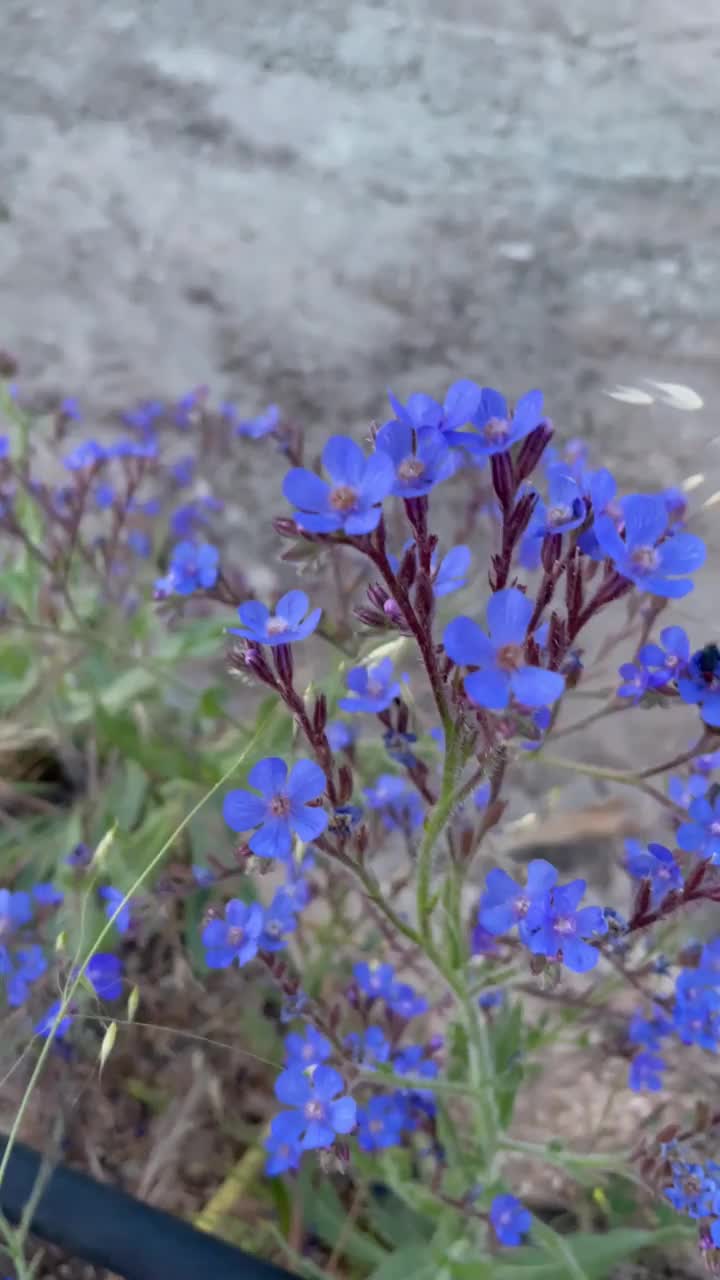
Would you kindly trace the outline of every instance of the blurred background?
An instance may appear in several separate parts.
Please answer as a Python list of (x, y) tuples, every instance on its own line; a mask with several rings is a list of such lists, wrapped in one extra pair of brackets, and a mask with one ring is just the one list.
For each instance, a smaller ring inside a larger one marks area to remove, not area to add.
[(3, 0), (1, 49), (0, 274), (3, 301), (0, 342), (21, 360), (20, 384), (47, 405), (76, 394), (86, 412), (100, 420), (144, 396), (170, 397), (202, 382), (250, 416), (271, 399), (310, 425), (356, 431), (385, 414), (384, 387), (440, 393), (455, 375), (475, 377), (516, 394), (540, 382), (563, 436), (589, 429), (633, 483), (651, 474), (662, 484), (699, 469), (698, 454), (714, 433), (714, 416), (630, 409), (602, 396), (603, 389), (651, 376), (690, 384), (712, 405), (720, 372), (720, 153), (718, 146), (720, 11), (713, 0), (382, 0), (262, 0), (51, 0)]

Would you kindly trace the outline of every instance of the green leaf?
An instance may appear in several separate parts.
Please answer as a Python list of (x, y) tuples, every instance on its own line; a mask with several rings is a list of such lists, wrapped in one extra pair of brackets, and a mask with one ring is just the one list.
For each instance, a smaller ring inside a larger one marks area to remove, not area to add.
[(124, 709), (129, 704), (137, 700), (156, 688), (157, 680), (152, 673), (142, 667), (131, 667), (115, 680), (110, 685), (101, 695), (100, 701), (104, 710), (110, 714), (116, 714)]
[(319, 1182), (309, 1177), (301, 1177), (299, 1187), (303, 1205), (303, 1214), (306, 1226), (333, 1248), (342, 1232), (343, 1246), (343, 1256), (361, 1267), (378, 1267), (387, 1255), (385, 1250), (375, 1241), (357, 1228), (347, 1224), (347, 1211), (331, 1184), (326, 1180)]
[(516, 1095), (523, 1078), (523, 1070), (521, 1058), (524, 1038), (523, 1011), (520, 1002), (512, 1004), (507, 1002), (498, 1012), (491, 1026), (490, 1039), (495, 1068), (496, 1084), (495, 1089), (500, 1120), (505, 1129), (509, 1126), (513, 1113)]
[(426, 1243), (413, 1243), (397, 1250), (386, 1258), (372, 1273), (370, 1280), (420, 1280), (436, 1280), (438, 1273), (438, 1265)]
[(367, 1210), (368, 1220), (373, 1229), (389, 1246), (399, 1249), (407, 1248), (411, 1242), (426, 1249), (432, 1233), (431, 1227), (426, 1218), (412, 1211), (391, 1191), (372, 1187), (369, 1192)]
[[(602, 1234), (577, 1234), (556, 1238), (561, 1242), (560, 1249), (553, 1243), (554, 1256), (549, 1261), (547, 1248), (521, 1248), (513, 1251), (512, 1259), (499, 1258), (493, 1262), (492, 1273), (484, 1271), (485, 1263), (467, 1262), (450, 1263), (450, 1270), (453, 1280), (483, 1280), (491, 1273), (492, 1280), (581, 1280), (607, 1280), (620, 1262), (639, 1251), (694, 1237), (696, 1231), (679, 1222), (676, 1226), (653, 1231), (629, 1228), (621, 1228)], [(541, 1225), (541, 1233), (544, 1237), (550, 1229)], [(534, 1223), (533, 1232), (538, 1235), (538, 1224)]]

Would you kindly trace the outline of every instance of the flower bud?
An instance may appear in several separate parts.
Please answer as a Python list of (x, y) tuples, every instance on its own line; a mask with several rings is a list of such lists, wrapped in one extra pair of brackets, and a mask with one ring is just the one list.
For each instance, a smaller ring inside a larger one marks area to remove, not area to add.
[(315, 731), (319, 736), (324, 733), (328, 717), (327, 700), (324, 693), (317, 694), (313, 712), (313, 726)]
[(516, 483), (519, 484), (530, 476), (537, 466), (553, 436), (553, 427), (548, 421), (542, 423), (524, 439), (515, 464)]
[(291, 646), (282, 644), (273, 648), (273, 659), (277, 673), (282, 683), (286, 686), (292, 686), (294, 667)]
[(512, 460), (509, 452), (491, 455), (491, 470), (493, 487), (503, 512), (507, 513), (512, 507), (513, 500), (516, 490)]
[(406, 550), (403, 556), (398, 574), (398, 580), (407, 588), (412, 586), (416, 573), (417, 565), (415, 544), (413, 542)]

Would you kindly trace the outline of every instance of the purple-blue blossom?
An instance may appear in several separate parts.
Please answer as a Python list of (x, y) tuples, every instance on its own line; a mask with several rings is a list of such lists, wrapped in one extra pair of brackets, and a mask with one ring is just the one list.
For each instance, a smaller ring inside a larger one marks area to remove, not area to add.
[(716, 864), (720, 864), (720, 796), (716, 796), (713, 801), (705, 795), (701, 795), (692, 801), (688, 810), (688, 821), (681, 824), (676, 835), (677, 843), (682, 850), (693, 853)]
[(391, 658), (385, 658), (373, 666), (359, 666), (351, 669), (347, 674), (347, 684), (350, 696), (338, 699), (338, 707), (348, 712), (378, 713), (387, 709), (400, 694), (400, 686), (394, 676)]
[(545, 901), (534, 904), (526, 922), (529, 929), (528, 946), (532, 953), (560, 961), (573, 972), (584, 973), (595, 967), (599, 959), (599, 952), (587, 939), (607, 934), (608, 926), (603, 909), (594, 906), (580, 907), (580, 902), (585, 892), (586, 882), (580, 878), (563, 886), (557, 885), (552, 887)]
[(229, 968), (235, 961), (241, 968), (257, 955), (264, 922), (263, 907), (259, 903), (248, 904), (236, 898), (227, 903), (224, 920), (212, 919), (203, 927), (202, 942), (206, 950), (205, 962), (210, 969)]
[(168, 594), (189, 595), (198, 590), (211, 588), (217, 583), (219, 555), (218, 549), (209, 544), (198, 544), (188, 541), (182, 541), (174, 547), (170, 559), (168, 573), (156, 582), (156, 592), (161, 598)]
[(318, 1065), (310, 1077), (299, 1067), (293, 1067), (282, 1072), (275, 1083), (275, 1093), (279, 1101), (294, 1110), (289, 1113), (282, 1113), (274, 1119), (273, 1125), (276, 1135), (284, 1133), (292, 1141), (297, 1142), (303, 1151), (331, 1146), (336, 1134), (345, 1135), (352, 1131), (356, 1123), (357, 1103), (348, 1095), (343, 1094), (344, 1082), (337, 1071), (325, 1065)]
[(620, 534), (614, 520), (608, 515), (599, 516), (592, 527), (602, 556), (610, 560), (619, 574), (632, 582), (641, 590), (660, 597), (682, 598), (693, 589), (693, 583), (687, 575), (702, 567), (706, 557), (705, 543), (695, 535), (685, 532), (668, 534), (668, 512), (661, 498), (648, 495), (632, 495), (622, 500), (624, 539)]
[(395, 469), (395, 478), (391, 491), (394, 495), (408, 499), (427, 495), (437, 484), (450, 477), (456, 469), (455, 457), (441, 431), (434, 427), (414, 428), (405, 422), (397, 420), (386, 423), (379, 431), (376, 438), (376, 448), (389, 456)]
[(690, 659), (690, 643), (686, 632), (680, 626), (668, 626), (661, 631), (659, 644), (653, 642), (645, 644), (639, 651), (638, 660), (642, 667), (648, 672), (650, 681), (653, 687), (661, 687), (672, 680), (676, 680), (685, 673)]
[(333, 1048), (329, 1040), (309, 1024), (302, 1033), (290, 1033), (285, 1039), (285, 1068), (298, 1067), (305, 1070), (319, 1065), (331, 1057)]
[(404, 404), (389, 390), (388, 398), (397, 419), (416, 430), (431, 427), (441, 430), (451, 442), (456, 443), (452, 435), (469, 424), (478, 410), (482, 399), (482, 389), (469, 379), (461, 379), (451, 385), (442, 404), (425, 393), (413, 393)]
[(578, 528), (586, 518), (586, 503), (578, 480), (562, 463), (547, 468), (548, 493), (547, 500), (540, 499), (533, 513), (532, 522), (534, 533), (538, 536), (560, 535)]
[(295, 896), (285, 888), (281, 888), (275, 894), (270, 904), (265, 910), (263, 931), (260, 942), (260, 949), (269, 952), (274, 952), (285, 948), (287, 944), (287, 937), (296, 930), (297, 926), (296, 912), (298, 908)]
[(365, 1106), (358, 1109), (357, 1118), (357, 1140), (362, 1151), (372, 1152), (400, 1145), (403, 1135), (403, 1130), (408, 1126), (408, 1111), (406, 1099), (399, 1094), (393, 1095), (379, 1095), (371, 1098)]
[(544, 859), (533, 859), (528, 864), (526, 885), (521, 885), (513, 880), (503, 868), (494, 868), (487, 873), (485, 890), (480, 900), (477, 923), (492, 937), (504, 935), (517, 925), (521, 941), (527, 945), (536, 919), (538, 906), (542, 909), (548, 898), (549, 892), (557, 883), (557, 869)]
[(625, 865), (630, 875), (637, 879), (649, 879), (651, 886), (651, 901), (655, 906), (672, 890), (680, 890), (684, 886), (682, 873), (670, 850), (661, 844), (652, 842), (645, 846), (633, 838), (627, 838), (625, 842)]
[(287, 859), (291, 852), (293, 835), (308, 844), (327, 828), (328, 818), (324, 810), (316, 804), (325, 791), (326, 781), (324, 773), (315, 762), (307, 760), (297, 761), (288, 774), (288, 765), (279, 757), (270, 757), (255, 763), (248, 776), (248, 782), (259, 794), (243, 789), (233, 790), (226, 795), (223, 805), (223, 816), (230, 829), (239, 833), (255, 830), (248, 842), (251, 851), (261, 857)]
[(533, 708), (545, 707), (561, 697), (565, 684), (563, 674), (527, 664), (524, 655), (524, 647), (534, 607), (532, 601), (517, 588), (506, 588), (493, 594), (487, 604), (488, 635), (472, 619), (462, 616), (449, 623), (445, 630), (443, 641), (447, 655), (458, 665), (480, 668), (466, 676), (464, 684), (468, 697), (480, 706), (495, 710), (505, 710), (513, 697), (521, 706)]
[(519, 399), (512, 414), (504, 397), (498, 391), (484, 386), (479, 406), (470, 420), (471, 430), (450, 437), (453, 443), (460, 443), (478, 459), (482, 460), (493, 455), (506, 452), (537, 428), (543, 422), (543, 396), (539, 390), (530, 391)]
[(368, 807), (379, 812), (386, 830), (412, 831), (421, 826), (425, 815), (424, 805), (421, 797), (415, 788), (406, 778), (391, 774), (381, 774), (372, 786), (364, 789)]
[(471, 561), (471, 552), (469, 547), (465, 545), (458, 545), (451, 548), (440, 562), (433, 580), (433, 589), (435, 596), (439, 598), (466, 587)]
[(254, 600), (239, 605), (238, 614), (242, 625), (237, 628), (228, 628), (229, 634), (238, 635), (246, 640), (272, 647), (291, 644), (306, 638), (315, 631), (319, 623), (322, 611), (319, 607), (309, 612), (309, 599), (303, 591), (295, 589), (285, 594), (278, 601), (273, 614), (265, 604)]
[(280, 422), (280, 411), (278, 405), (272, 404), (254, 418), (237, 421), (234, 430), (236, 435), (252, 439), (259, 439), (276, 432)]
[(532, 1217), (530, 1213), (521, 1203), (518, 1199), (510, 1194), (502, 1194), (495, 1197), (491, 1205), (489, 1219), (496, 1237), (500, 1244), (509, 1247), (519, 1246), (532, 1227)]
[(654, 1092), (661, 1091), (663, 1087), (662, 1072), (667, 1069), (667, 1064), (660, 1055), (647, 1051), (639, 1051), (630, 1062), (628, 1077), (628, 1087), (634, 1091), (645, 1091)]
[(130, 904), (124, 902), (125, 897), (123, 893), (111, 886), (100, 887), (99, 893), (105, 904), (105, 914), (108, 920), (114, 919), (115, 926), (120, 934), (128, 933), (131, 923)]
[(351, 438), (333, 435), (326, 443), (322, 457), (323, 465), (330, 478), (330, 484), (305, 468), (293, 468), (285, 477), (283, 484), (284, 497), (296, 507), (295, 518), (298, 527), (308, 532), (321, 534), (343, 531), (352, 537), (368, 533), (377, 527), (382, 510), (382, 502), (390, 493), (396, 481), (395, 467), (389, 455), (380, 449), (366, 458), (361, 448)]

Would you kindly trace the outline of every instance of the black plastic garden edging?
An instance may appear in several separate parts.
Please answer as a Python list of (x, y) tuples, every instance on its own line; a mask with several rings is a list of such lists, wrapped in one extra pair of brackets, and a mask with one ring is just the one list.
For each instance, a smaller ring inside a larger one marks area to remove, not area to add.
[[(60, 1246), (71, 1255), (106, 1268), (130, 1280), (294, 1280), (290, 1273), (241, 1251), (173, 1216), (148, 1206), (121, 1191), (99, 1183), (85, 1175), (57, 1165), (48, 1176), (32, 1218), (32, 1231), (44, 1241)], [(38, 1153), (21, 1143), (14, 1143), (0, 1192), (0, 1210), (10, 1222), (17, 1223), (35, 1188), (43, 1163)], [(0, 1155), (4, 1152), (8, 1138), (1, 1136)]]

